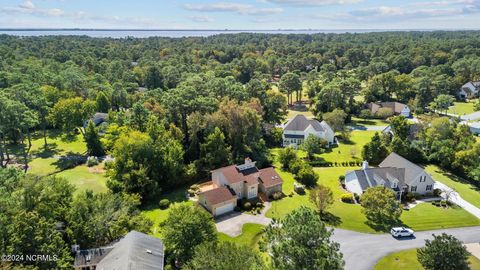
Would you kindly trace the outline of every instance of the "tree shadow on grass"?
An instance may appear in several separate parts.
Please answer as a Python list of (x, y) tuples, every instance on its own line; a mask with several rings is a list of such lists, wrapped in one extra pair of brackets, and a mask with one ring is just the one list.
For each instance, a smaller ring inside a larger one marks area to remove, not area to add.
[(42, 158), (49, 158), (54, 157), (54, 156), (59, 154), (60, 152), (56, 143), (52, 143), (47, 145), (47, 148), (42, 147), (42, 148), (32, 151), (31, 154), (37, 157)]
[(58, 160), (51, 164), (53, 165), (60, 171), (61, 171), (73, 168), (86, 162), (86, 158), (85, 156), (78, 153), (76, 153), (70, 151), (70, 152), (66, 153), (66, 155), (59, 157)]
[(336, 227), (340, 225), (342, 222), (340, 217), (336, 216), (333, 214), (329, 212), (326, 212), (321, 215), (321, 220), (328, 224), (329, 225)]
[(376, 221), (368, 220), (364, 223), (367, 225), (377, 232), (389, 232), (392, 227), (405, 227), (406, 225), (400, 220), (386, 222), (380, 221)]

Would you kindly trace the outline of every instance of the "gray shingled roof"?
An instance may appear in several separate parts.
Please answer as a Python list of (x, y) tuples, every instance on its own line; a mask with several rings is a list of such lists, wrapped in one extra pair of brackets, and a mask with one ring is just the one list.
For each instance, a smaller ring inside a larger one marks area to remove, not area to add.
[(390, 168), (368, 168), (364, 170), (355, 170), (354, 172), (358, 180), (360, 187), (364, 190), (370, 187), (380, 186), (380, 180), (385, 181), (385, 186), (391, 187), (394, 179), (398, 180), (398, 187), (404, 186), (405, 182), (404, 177), (405, 171), (404, 169), (396, 168), (388, 167)]
[(393, 152), (379, 164), (379, 167), (390, 167), (401, 168), (405, 169), (405, 182), (410, 185), (413, 180), (414, 180), (416, 176), (423, 172), (423, 169), (417, 165), (413, 163), (399, 155)]
[(98, 263), (96, 269), (99, 270), (163, 270), (164, 252), (164, 247), (163, 243), (160, 239), (135, 231), (131, 231), (123, 238), (119, 242), (115, 244), (113, 249)]
[(293, 131), (304, 131), (310, 124), (317, 131), (323, 131), (325, 130), (323, 125), (318, 121), (313, 119), (307, 119), (304, 115), (300, 114), (298, 114), (291, 120), (285, 125), (284, 130)]

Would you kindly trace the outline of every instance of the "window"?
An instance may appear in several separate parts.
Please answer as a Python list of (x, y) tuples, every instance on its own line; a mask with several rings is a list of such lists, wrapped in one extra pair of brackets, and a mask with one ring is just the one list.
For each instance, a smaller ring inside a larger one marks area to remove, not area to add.
[(433, 187), (432, 185), (427, 185), (426, 187), (426, 191), (431, 191)]
[(417, 186), (411, 186), (411, 192), (416, 192), (417, 190)]
[(426, 176), (421, 176), (420, 178), (420, 182), (425, 182), (426, 180)]

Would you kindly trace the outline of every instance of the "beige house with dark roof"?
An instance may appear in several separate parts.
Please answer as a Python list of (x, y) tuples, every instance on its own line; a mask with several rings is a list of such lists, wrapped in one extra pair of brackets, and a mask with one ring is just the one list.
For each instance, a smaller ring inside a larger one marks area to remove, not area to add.
[(391, 110), (393, 115), (402, 115), (408, 118), (411, 114), (411, 111), (408, 106), (402, 103), (396, 102), (381, 102), (377, 103), (371, 102), (367, 104), (367, 106), (370, 111), (372, 115), (376, 115), (378, 111), (382, 108), (386, 108)]
[(381, 162), (377, 168), (369, 168), (368, 163), (364, 162), (362, 169), (347, 172), (345, 176), (345, 183), (347, 190), (353, 193), (361, 194), (367, 189), (371, 187), (380, 186), (388, 187), (396, 191), (399, 196), (401, 196), (403, 192), (408, 192), (424, 194), (433, 192), (434, 186), (434, 181), (431, 176), (427, 173), (419, 166), (415, 164), (395, 153), (392, 153)]
[(261, 169), (257, 168), (255, 162), (246, 157), (244, 164), (228, 166), (211, 171), (212, 182), (209, 189), (202, 192), (198, 195), (198, 202), (208, 210), (215, 216), (218, 216), (232, 211), (237, 204), (237, 200), (244, 199), (253, 199), (258, 197), (260, 191), (268, 197), (277, 192), (281, 192), (283, 181), (272, 167)]

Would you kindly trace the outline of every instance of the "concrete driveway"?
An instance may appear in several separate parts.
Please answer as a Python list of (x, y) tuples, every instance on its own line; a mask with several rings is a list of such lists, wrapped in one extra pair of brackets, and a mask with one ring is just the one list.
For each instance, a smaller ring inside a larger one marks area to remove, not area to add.
[[(453, 192), (450, 197), (449, 200), (454, 203), (461, 207), (473, 215), (480, 219), (480, 209), (468, 202), (463, 199), (457, 192)], [(444, 184), (440, 182), (436, 181), (434, 187), (442, 190), (451, 192), (453, 191), (451, 188)], [(441, 196), (445, 198), (445, 194), (441, 194), (443, 195)]]
[(433, 239), (432, 234), (440, 234), (444, 232), (453, 235), (465, 243), (476, 243), (480, 242), (480, 227), (469, 227), (465, 228), (450, 229), (419, 232), (415, 233), (415, 238), (398, 240), (387, 234), (380, 234), (380, 235), (360, 233), (341, 229), (335, 229), (332, 240), (340, 244), (340, 249), (344, 257), (346, 270), (368, 270), (373, 269), (377, 262), (383, 257), (391, 253), (407, 249), (418, 248), (424, 246), (426, 239)]
[(272, 219), (265, 217), (265, 214), (271, 206), (271, 204), (267, 202), (262, 210), (260, 214), (254, 215), (243, 213), (234, 212), (217, 218), (215, 220), (217, 231), (224, 233), (232, 237), (239, 236), (242, 232), (242, 228), (244, 224), (249, 223), (254, 223), (264, 225), (269, 225)]

